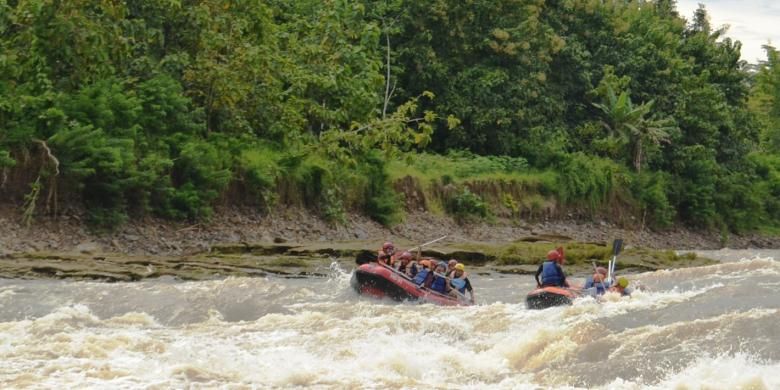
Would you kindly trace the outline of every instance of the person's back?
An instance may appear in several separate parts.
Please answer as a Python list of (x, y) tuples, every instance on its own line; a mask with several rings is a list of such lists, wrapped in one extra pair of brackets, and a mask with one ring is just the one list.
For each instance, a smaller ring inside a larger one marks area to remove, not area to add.
[(535, 277), (538, 286), (543, 287), (549, 286), (564, 287), (568, 287), (568, 282), (566, 281), (566, 277), (560, 265), (563, 262), (562, 247), (557, 250), (552, 250), (547, 254), (547, 258), (539, 267), (535, 275)]

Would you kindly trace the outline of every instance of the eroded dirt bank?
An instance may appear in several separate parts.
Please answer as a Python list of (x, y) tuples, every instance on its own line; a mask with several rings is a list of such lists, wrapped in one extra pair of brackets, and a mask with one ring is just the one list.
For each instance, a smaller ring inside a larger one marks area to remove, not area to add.
[[(240, 210), (225, 210), (217, 212), (210, 222), (193, 224), (172, 222), (151, 218), (129, 222), (110, 233), (100, 233), (89, 230), (78, 215), (64, 215), (55, 220), (40, 217), (30, 228), (23, 225), (17, 211), (6, 209), (0, 211), (0, 255), (20, 252), (63, 251), (115, 252), (131, 255), (184, 255), (206, 252), (214, 245), (228, 243), (281, 243), (285, 242), (306, 243), (326, 243), (336, 241), (372, 241), (377, 247), (384, 240), (405, 241), (419, 243), (448, 234), (448, 242), (457, 243), (479, 242), (490, 243), (506, 243), (533, 236), (554, 236), (582, 242), (604, 242), (621, 237), (630, 245), (658, 249), (718, 249), (724, 246), (724, 237), (715, 232), (699, 232), (682, 229), (660, 232), (642, 231), (620, 228), (605, 222), (555, 221), (528, 223), (522, 221), (502, 220), (459, 225), (449, 217), (423, 213), (407, 214), (404, 223), (388, 229), (362, 216), (350, 215), (344, 225), (329, 224), (302, 210), (290, 209), (267, 215)], [(732, 248), (780, 248), (780, 237), (746, 236), (730, 235), (725, 242), (725, 246)]]
[[(711, 260), (693, 256), (680, 256), (666, 249), (715, 249), (723, 247), (720, 234), (682, 230), (659, 232), (627, 230), (602, 222), (561, 221), (534, 223), (507, 220), (460, 225), (448, 217), (422, 213), (407, 215), (406, 222), (389, 230), (361, 216), (350, 216), (345, 225), (331, 225), (303, 211), (293, 209), (267, 216), (236, 210), (220, 212), (210, 223), (189, 224), (150, 219), (131, 222), (110, 233), (99, 233), (87, 229), (78, 216), (65, 216), (55, 220), (43, 219), (28, 227), (19, 223), (19, 216), (7, 211), (0, 216), (0, 277), (98, 279), (110, 281), (127, 281), (164, 276), (195, 280), (226, 276), (256, 276), (270, 273), (294, 277), (323, 275), (334, 261), (350, 267), (358, 250), (374, 250), (385, 240), (394, 240), (399, 248), (406, 248), (447, 234), (446, 239), (429, 248), (425, 254), (441, 258), (454, 257), (472, 266), (475, 272), (532, 273), (540, 260), (539, 253), (548, 246), (562, 244), (576, 249), (568, 268), (570, 273), (587, 273), (593, 260), (605, 259), (612, 238), (624, 238), (628, 249), (621, 257), (621, 266), (635, 271), (705, 265)], [(733, 248), (763, 248), (780, 247), (779, 237), (731, 236), (727, 245)]]

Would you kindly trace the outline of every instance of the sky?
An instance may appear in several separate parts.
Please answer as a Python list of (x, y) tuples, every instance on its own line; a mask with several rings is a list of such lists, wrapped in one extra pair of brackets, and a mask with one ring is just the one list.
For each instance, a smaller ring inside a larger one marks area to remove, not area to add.
[(717, 28), (724, 25), (730, 25), (726, 35), (734, 40), (742, 41), (742, 59), (755, 64), (759, 60), (766, 60), (766, 55), (761, 46), (766, 44), (771, 40), (773, 46), (780, 48), (780, 0), (677, 0), (678, 13), (690, 21), (694, 12), (700, 3), (704, 4), (709, 14), (712, 28)]

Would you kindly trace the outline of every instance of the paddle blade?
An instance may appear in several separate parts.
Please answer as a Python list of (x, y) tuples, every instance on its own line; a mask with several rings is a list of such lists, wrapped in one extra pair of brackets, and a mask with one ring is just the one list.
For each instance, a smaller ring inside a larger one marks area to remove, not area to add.
[(613, 256), (616, 256), (621, 252), (623, 244), (623, 240), (621, 239), (617, 239), (613, 241)]
[(374, 252), (367, 250), (362, 250), (357, 254), (356, 259), (356, 264), (360, 265), (369, 263), (377, 260), (377, 254)]

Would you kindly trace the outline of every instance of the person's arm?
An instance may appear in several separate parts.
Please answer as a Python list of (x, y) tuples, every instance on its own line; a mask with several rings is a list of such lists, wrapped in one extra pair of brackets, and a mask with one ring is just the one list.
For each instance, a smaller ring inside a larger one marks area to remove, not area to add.
[(540, 265), (535, 275), (535, 279), (537, 283), (537, 287), (541, 287), (541, 282), (540, 284), (539, 276), (542, 272), (543, 268), (543, 264), (541, 265)]
[(565, 273), (562, 268), (559, 264), (556, 264), (556, 267), (560, 275), (562, 281), (562, 285), (566, 287), (570, 287), (570, 285), (566, 279), (566, 277)]
[(566, 287), (570, 286), (569, 285), (566, 279), (566, 276), (560, 264), (555, 263), (555, 268), (562, 282), (562, 286)]
[(466, 287), (466, 291), (468, 291), (470, 295), (470, 300), (472, 304), (475, 303), (475, 298), (474, 291), (469, 279), (467, 277), (465, 280), (466, 284), (465, 289)]

